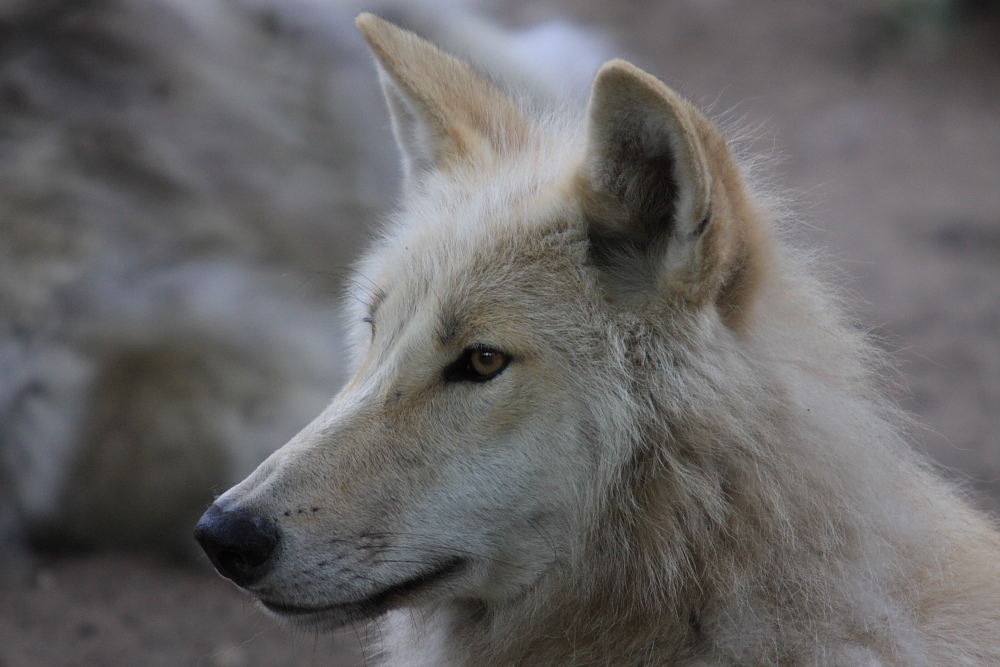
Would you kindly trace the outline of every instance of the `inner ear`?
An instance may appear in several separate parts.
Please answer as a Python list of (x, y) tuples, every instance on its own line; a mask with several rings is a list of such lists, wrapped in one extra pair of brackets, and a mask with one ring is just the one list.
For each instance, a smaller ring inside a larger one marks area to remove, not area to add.
[(670, 234), (676, 217), (678, 185), (675, 173), (676, 162), (669, 146), (662, 146), (654, 153), (640, 150), (626, 133), (622, 132), (621, 136), (609, 138), (607, 153), (616, 153), (612, 156), (605, 155), (593, 173), (600, 174), (595, 183), (602, 198), (606, 215), (592, 221), (595, 233), (609, 237), (641, 242)]
[(591, 243), (591, 256), (597, 265), (618, 277), (619, 287), (628, 291), (641, 291), (651, 284), (655, 284), (660, 260), (667, 252), (677, 216), (679, 189), (675, 173), (676, 163), (669, 145), (653, 153), (639, 150), (626, 128), (620, 126), (621, 136), (607, 138), (605, 154), (591, 166), (592, 197), (585, 212)]
[(437, 162), (434, 139), (430, 133), (430, 126), (422, 121), (421, 113), (399, 88), (390, 75), (379, 66), (380, 81), (390, 115), (393, 131), (403, 159), (404, 175), (408, 180), (420, 173), (431, 170)]

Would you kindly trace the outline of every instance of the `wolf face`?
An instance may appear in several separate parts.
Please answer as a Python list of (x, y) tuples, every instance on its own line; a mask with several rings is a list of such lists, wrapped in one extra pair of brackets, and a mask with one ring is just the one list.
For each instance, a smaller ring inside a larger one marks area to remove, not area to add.
[(242, 483), (219, 498), (199, 525), (198, 536), (222, 572), (255, 594), (268, 609), (295, 622), (331, 626), (380, 614), (393, 607), (451, 599), (502, 601), (515, 598), (573, 562), (584, 547), (596, 515), (602, 513), (642, 427), (630, 388), (636, 363), (622, 337), (667, 329), (678, 338), (703, 330), (730, 337), (747, 311), (743, 298), (754, 268), (733, 209), (747, 207), (721, 138), (702, 116), (655, 79), (623, 61), (610, 62), (597, 74), (585, 128), (531, 122), (513, 101), (469, 67), (411, 35), (365, 14), (358, 25), (376, 53), (408, 177), (406, 206), (359, 267), (357, 302), (352, 311), (354, 376), (325, 412)]

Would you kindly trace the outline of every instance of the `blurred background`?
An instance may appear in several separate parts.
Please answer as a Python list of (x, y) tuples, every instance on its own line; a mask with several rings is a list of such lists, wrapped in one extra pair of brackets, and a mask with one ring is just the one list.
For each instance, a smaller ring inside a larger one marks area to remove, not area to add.
[(853, 305), (857, 325), (871, 331), (898, 363), (888, 391), (925, 426), (913, 439), (988, 512), (1000, 509), (1000, 3), (995, 0), (442, 0), (435, 2), (328, 0), (0, 0), (0, 667), (153, 665), (258, 666), (362, 664), (357, 632), (319, 637), (278, 627), (211, 571), (190, 538), (191, 526), (208, 503), (318, 413), (343, 381), (338, 308), (351, 263), (397, 196), (399, 168), (373, 65), (352, 25), (363, 9), (399, 22), (546, 99), (583, 105), (590, 78), (601, 62), (616, 55), (632, 60), (699, 104), (767, 163), (772, 185), (786, 195), (801, 224), (795, 238), (830, 258), (832, 278)]

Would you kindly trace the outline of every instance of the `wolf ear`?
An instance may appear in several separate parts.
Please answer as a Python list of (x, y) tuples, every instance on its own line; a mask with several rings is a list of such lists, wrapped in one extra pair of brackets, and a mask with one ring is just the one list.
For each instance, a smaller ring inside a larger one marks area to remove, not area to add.
[(618, 60), (606, 63), (595, 77), (589, 107), (587, 158), (583, 167), (584, 207), (592, 248), (592, 255), (614, 296), (627, 299), (669, 290), (691, 301), (703, 301), (719, 289), (724, 278), (722, 265), (729, 262), (732, 249), (727, 241), (723, 209), (729, 209), (725, 186), (714, 182), (707, 145), (732, 161), (716, 128), (694, 107), (655, 78), (627, 62)]
[(447, 169), (460, 162), (477, 160), (515, 150), (525, 142), (529, 124), (513, 101), (467, 64), (445, 53), (421, 38), (371, 14), (363, 13), (356, 20), (356, 25), (377, 59), (383, 88), (392, 119), (394, 133), (403, 155), (407, 179), (432, 169)]

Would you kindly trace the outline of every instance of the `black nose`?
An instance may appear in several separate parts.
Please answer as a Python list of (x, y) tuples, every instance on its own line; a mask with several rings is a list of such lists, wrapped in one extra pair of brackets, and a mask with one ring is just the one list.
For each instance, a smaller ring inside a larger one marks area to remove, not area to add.
[(241, 586), (248, 586), (260, 580), (271, 570), (280, 535), (275, 526), (262, 516), (242, 509), (225, 510), (213, 504), (201, 518), (194, 531), (194, 537), (200, 544), (219, 573)]

